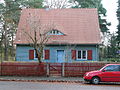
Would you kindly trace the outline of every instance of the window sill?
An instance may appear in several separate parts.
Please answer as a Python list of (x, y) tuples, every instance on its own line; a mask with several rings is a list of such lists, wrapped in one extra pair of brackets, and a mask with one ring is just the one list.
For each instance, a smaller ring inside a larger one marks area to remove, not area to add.
[(86, 59), (76, 59), (76, 61), (89, 61)]

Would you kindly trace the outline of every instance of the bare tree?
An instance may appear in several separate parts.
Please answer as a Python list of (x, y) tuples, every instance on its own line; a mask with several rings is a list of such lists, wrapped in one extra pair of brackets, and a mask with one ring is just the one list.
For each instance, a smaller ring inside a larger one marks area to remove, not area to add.
[(37, 16), (39, 15), (36, 15), (37, 13), (33, 15), (31, 14), (33, 13), (29, 13), (29, 17), (27, 19), (27, 25), (29, 25), (29, 30), (28, 31), (24, 30), (25, 35), (26, 33), (27, 40), (32, 47), (34, 48), (35, 52), (37, 55), (37, 57), (40, 64), (43, 57), (43, 50), (45, 46), (45, 45), (48, 41), (50, 38), (49, 32), (53, 29), (53, 25), (51, 24), (49, 24), (45, 25), (47, 24), (42, 24), (40, 19), (40, 15), (38, 18)]
[(58, 9), (65, 8), (69, 7), (71, 3), (69, 3), (69, 0), (44, 0), (44, 5), (48, 7), (49, 8), (55, 9), (60, 8)]
[[(75, 44), (66, 43), (65, 50), (66, 52), (65, 56), (65, 60), (67, 63), (70, 59), (71, 53), (69, 53), (73, 50), (75, 50), (76, 46)], [(73, 40), (73, 42), (74, 42), (74, 41)]]

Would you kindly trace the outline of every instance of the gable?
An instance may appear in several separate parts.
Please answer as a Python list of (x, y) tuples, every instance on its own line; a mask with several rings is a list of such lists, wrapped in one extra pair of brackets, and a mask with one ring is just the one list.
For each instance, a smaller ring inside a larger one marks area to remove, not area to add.
[[(43, 9), (24, 9), (21, 14), (20, 21), (19, 23), (17, 32), (16, 37), (15, 43), (18, 44), (26, 44), (29, 42), (24, 34), (22, 29), (24, 28), (24, 30), (29, 31), (29, 26), (25, 19), (29, 16), (30, 13), (34, 15), (38, 15), (41, 21), (41, 24), (45, 25), (46, 24), (50, 24), (48, 23), (54, 24), (54, 25), (56, 29), (51, 31), (51, 34), (54, 34), (55, 31), (57, 35), (51, 39), (48, 43), (52, 43), (51, 44), (55, 41), (64, 43), (77, 44), (100, 44), (100, 34), (98, 18), (97, 9), (59, 9), (51, 10), (47, 11)], [(23, 27), (23, 25), (25, 25), (28, 27)]]

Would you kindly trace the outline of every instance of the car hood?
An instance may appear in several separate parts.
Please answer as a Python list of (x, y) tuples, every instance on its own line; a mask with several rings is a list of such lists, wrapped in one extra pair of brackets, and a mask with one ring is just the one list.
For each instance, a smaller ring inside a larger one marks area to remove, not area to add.
[(95, 70), (97, 71), (92, 71), (86, 73), (93, 74), (97, 74), (101, 72), (100, 70)]

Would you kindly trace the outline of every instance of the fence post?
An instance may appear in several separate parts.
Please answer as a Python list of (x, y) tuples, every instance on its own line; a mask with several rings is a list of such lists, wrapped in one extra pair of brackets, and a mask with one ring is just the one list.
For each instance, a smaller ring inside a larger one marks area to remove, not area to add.
[(0, 71), (1, 71), (0, 76), (2, 76), (2, 62), (1, 60)]
[(47, 63), (47, 77), (49, 77), (50, 71), (49, 67), (50, 69), (49, 64), (49, 63)]
[(65, 75), (65, 71), (64, 73), (65, 69), (65, 63), (62, 63), (62, 75), (64, 78)]

